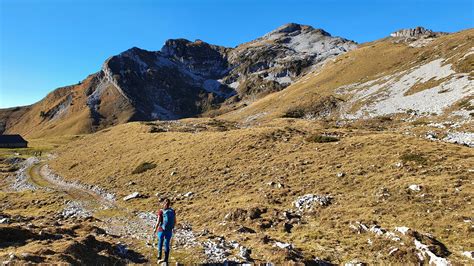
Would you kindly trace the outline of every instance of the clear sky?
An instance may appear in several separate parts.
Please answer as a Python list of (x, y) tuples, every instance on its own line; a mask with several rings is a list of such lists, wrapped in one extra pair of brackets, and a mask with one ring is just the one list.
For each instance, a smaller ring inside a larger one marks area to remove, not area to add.
[(285, 23), (294, 22), (325, 29), (333, 35), (340, 36), (360, 42), (364, 42), (381, 38), (398, 29), (421, 25), (434, 30), (452, 32), (474, 27), (474, 0), (378, 0), (327, 0), (323, 1), (311, 0), (197, 0), (193, 1), (163, 0), (7, 0), (0, 0), (0, 108), (31, 104), (39, 100), (55, 88), (76, 83), (90, 74), (98, 71), (105, 59), (134, 46), (149, 50), (159, 50), (166, 39), (175, 38), (200, 39), (213, 44), (232, 46), (254, 39)]

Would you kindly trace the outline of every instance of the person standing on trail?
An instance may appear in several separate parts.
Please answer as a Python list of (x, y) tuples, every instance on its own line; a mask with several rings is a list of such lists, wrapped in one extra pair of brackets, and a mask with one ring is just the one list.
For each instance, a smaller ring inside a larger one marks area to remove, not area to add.
[[(173, 232), (174, 227), (176, 223), (175, 211), (170, 207), (171, 203), (169, 199), (165, 199), (163, 202), (163, 209), (159, 210), (157, 217), (157, 220), (155, 225), (153, 234), (158, 236), (158, 263), (166, 262), (167, 264), (169, 258), (170, 248), (170, 244)], [(164, 247), (165, 255), (163, 260), (162, 258), (162, 253), (163, 243)]]

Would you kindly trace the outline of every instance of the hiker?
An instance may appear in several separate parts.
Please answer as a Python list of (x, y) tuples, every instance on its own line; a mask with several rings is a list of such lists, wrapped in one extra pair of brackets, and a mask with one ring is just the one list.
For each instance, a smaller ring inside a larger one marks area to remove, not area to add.
[[(175, 226), (176, 222), (175, 212), (170, 206), (171, 203), (169, 199), (165, 199), (163, 202), (163, 209), (159, 210), (157, 216), (157, 220), (155, 225), (153, 234), (158, 236), (158, 263), (168, 262), (169, 257), (171, 240), (174, 226)], [(165, 247), (164, 246), (165, 255), (163, 260), (162, 258), (162, 253), (163, 243)]]

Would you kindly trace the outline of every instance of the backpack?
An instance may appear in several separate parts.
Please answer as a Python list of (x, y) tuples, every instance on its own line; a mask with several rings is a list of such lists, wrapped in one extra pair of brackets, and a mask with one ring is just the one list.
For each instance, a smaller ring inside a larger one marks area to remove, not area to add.
[(175, 224), (175, 213), (173, 209), (172, 208), (168, 208), (168, 209), (163, 210), (163, 221), (161, 226), (164, 231), (170, 231), (174, 228)]

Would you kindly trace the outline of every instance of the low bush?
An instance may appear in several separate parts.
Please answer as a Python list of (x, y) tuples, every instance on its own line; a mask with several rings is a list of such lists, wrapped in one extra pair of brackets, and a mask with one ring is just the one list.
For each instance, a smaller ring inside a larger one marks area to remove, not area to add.
[(427, 160), (421, 153), (405, 153), (400, 156), (400, 158), (401, 160), (406, 163), (407, 162), (414, 162), (420, 164), (426, 164)]
[(306, 112), (305, 108), (304, 107), (296, 106), (288, 109), (283, 116), (285, 118), (302, 118), (305, 116)]
[(283, 114), (283, 117), (288, 118), (319, 118), (326, 117), (330, 116), (332, 112), (338, 109), (339, 105), (343, 100), (332, 96), (328, 96), (320, 98), (319, 97), (313, 100), (309, 101), (305, 104), (300, 105), (291, 107)]
[(139, 174), (151, 169), (155, 168), (156, 166), (156, 164), (147, 162), (143, 162), (135, 168), (132, 172), (132, 174)]
[(317, 135), (313, 135), (307, 138), (306, 137), (306, 141), (310, 142), (323, 143), (331, 142), (335, 142), (339, 141), (339, 138), (332, 136), (323, 135), (315, 134)]

